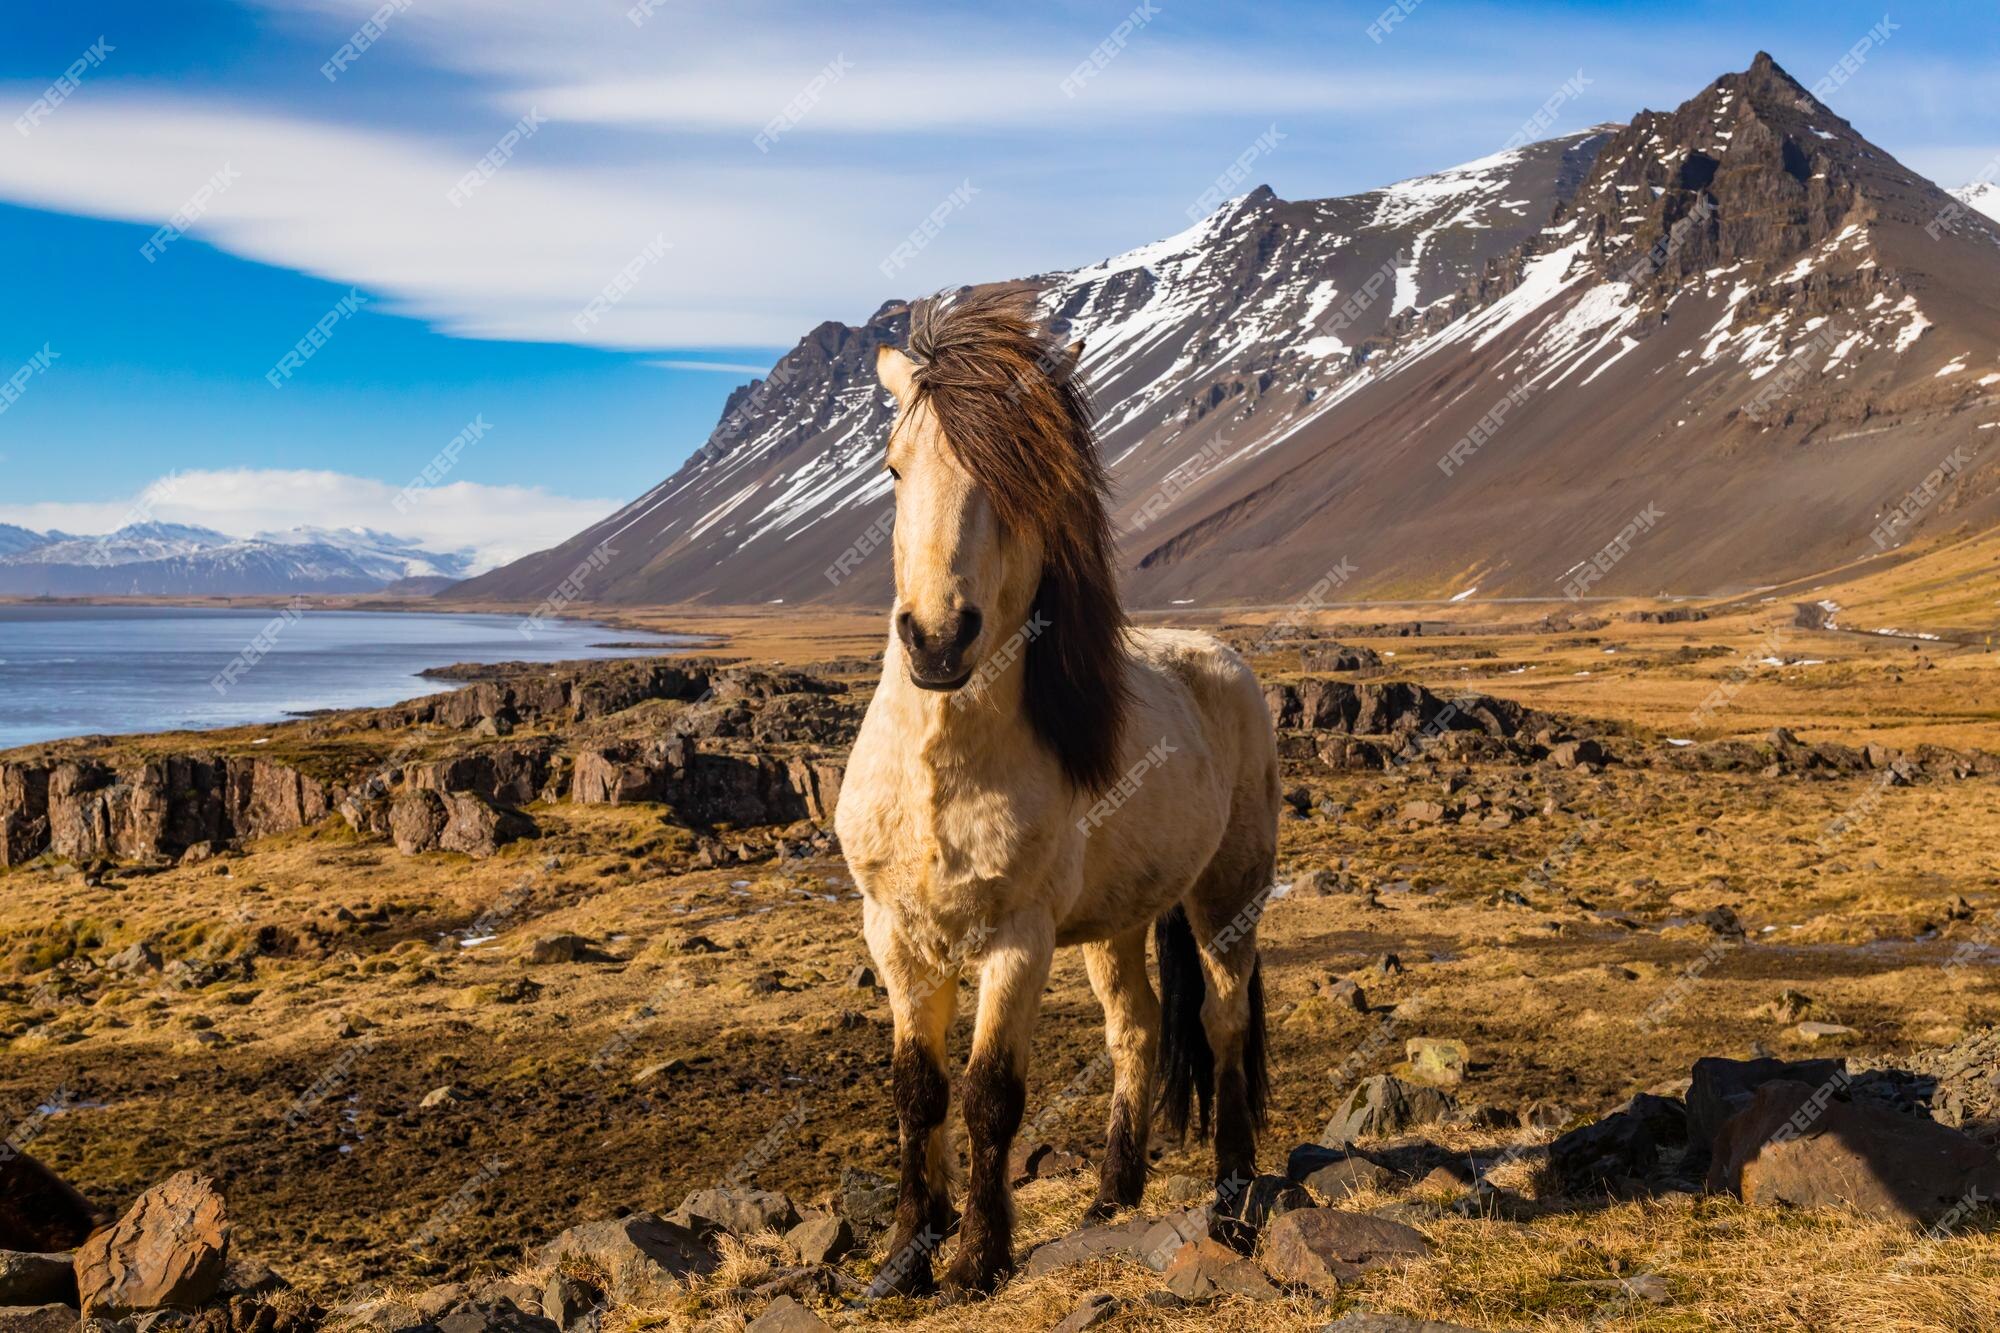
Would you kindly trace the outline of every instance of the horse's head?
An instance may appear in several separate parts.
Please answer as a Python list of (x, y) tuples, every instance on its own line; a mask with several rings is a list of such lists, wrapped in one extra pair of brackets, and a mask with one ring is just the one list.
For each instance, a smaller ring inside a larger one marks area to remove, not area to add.
[[(1124, 695), (1117, 653), (1123, 624), (1110, 562), (1111, 537), (1088, 397), (1075, 371), (1082, 344), (1063, 346), (1040, 327), (1019, 294), (987, 292), (919, 303), (912, 311), (911, 356), (886, 346), (878, 350), (877, 373), (899, 406), (883, 464), (896, 480), (894, 632), (911, 682), (926, 690), (951, 691), (965, 685), (996, 652), (1025, 661), (1026, 703), (1032, 721), (1077, 781), (1096, 786), (1110, 761), (1106, 729), (1114, 737)], [(1092, 709), (1100, 722), (1088, 726), (1072, 714)]]

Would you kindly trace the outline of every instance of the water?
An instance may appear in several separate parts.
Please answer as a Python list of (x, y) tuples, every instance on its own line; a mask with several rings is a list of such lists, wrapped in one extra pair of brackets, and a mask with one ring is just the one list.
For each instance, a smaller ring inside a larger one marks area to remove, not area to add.
[[(292, 616), (270, 609), (0, 605), (0, 749), (83, 734), (205, 729), (279, 721), (291, 714), (316, 710), (382, 706), (451, 688), (450, 682), (422, 679), (420, 671), (461, 662), (546, 661), (645, 655), (687, 647), (694, 639), (639, 633), (579, 621), (545, 620), (531, 637), (520, 633), (521, 617), (509, 615), (308, 611)], [(603, 648), (607, 641), (644, 647)]]

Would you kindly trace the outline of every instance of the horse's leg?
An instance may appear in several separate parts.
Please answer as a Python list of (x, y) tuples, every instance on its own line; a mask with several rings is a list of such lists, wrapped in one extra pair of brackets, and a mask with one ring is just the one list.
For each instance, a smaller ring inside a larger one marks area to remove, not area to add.
[(1202, 1020), (1214, 1061), (1215, 1138), (1217, 1199), (1213, 1231), (1217, 1238), (1243, 1249), (1254, 1239), (1239, 1221), (1249, 1185), (1255, 1177), (1256, 1135), (1263, 1125), (1268, 1084), (1265, 1066), (1264, 1012), (1255, 931), (1270, 880), (1264, 869), (1228, 874), (1220, 887), (1212, 865), (1188, 907), (1206, 984)]
[(1146, 969), (1146, 926), (1118, 938), (1082, 946), (1089, 978), (1105, 1012), (1107, 1050), (1115, 1078), (1098, 1194), (1084, 1215), (1087, 1221), (1105, 1220), (1118, 1208), (1139, 1204), (1147, 1175), (1147, 1154), (1162, 1011)]
[(979, 1000), (972, 1052), (965, 1074), (964, 1096), (970, 1163), (968, 1191), (956, 1254), (946, 1274), (946, 1290), (963, 1293), (991, 1292), (1013, 1271), (1012, 1204), (1007, 1160), (1024, 1111), (1026, 1069), (1032, 1031), (1053, 955), (1054, 922), (1020, 913), (1000, 926), (981, 963)]
[(945, 1126), (951, 1092), (945, 1066), (946, 1038), (955, 1003), (958, 975), (933, 968), (899, 940), (882, 915), (866, 911), (866, 935), (888, 994), (894, 1027), (892, 1083), (900, 1137), (900, 1189), (887, 1257), (868, 1290), (871, 1299), (889, 1295), (926, 1295), (936, 1290), (930, 1260), (950, 1229), (950, 1148)]

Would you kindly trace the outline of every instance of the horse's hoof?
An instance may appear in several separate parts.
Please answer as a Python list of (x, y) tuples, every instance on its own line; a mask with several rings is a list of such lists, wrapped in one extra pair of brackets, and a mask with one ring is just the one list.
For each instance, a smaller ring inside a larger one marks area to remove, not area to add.
[(1081, 1220), (1083, 1225), (1092, 1225), (1107, 1222), (1118, 1212), (1121, 1205), (1114, 1200), (1099, 1197), (1093, 1200), (1084, 1210)]
[(907, 1272), (897, 1272), (886, 1269), (878, 1273), (866, 1289), (863, 1300), (872, 1302), (896, 1296), (920, 1299), (937, 1294), (937, 1284), (926, 1261), (921, 1267)]
[(975, 1300), (990, 1295), (1002, 1285), (1012, 1273), (1012, 1263), (1004, 1259), (967, 1254), (955, 1261), (947, 1271), (943, 1285), (943, 1293), (946, 1300), (953, 1303)]

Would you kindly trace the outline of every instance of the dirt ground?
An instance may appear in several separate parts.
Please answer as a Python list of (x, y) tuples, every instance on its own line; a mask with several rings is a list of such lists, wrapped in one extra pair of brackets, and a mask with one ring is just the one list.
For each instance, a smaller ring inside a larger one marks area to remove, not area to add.
[[(894, 1172), (888, 1013), (880, 993), (848, 984), (865, 957), (858, 897), (837, 857), (688, 869), (689, 835), (662, 806), (536, 806), (543, 835), (482, 862), (358, 841), (337, 821), (197, 865), (117, 874), (94, 888), (68, 866), (0, 872), (0, 1117), (13, 1124), (54, 1103), (32, 1150), (99, 1202), (116, 1208), (179, 1167), (210, 1172), (228, 1197), (239, 1252), (267, 1262), (328, 1305), (369, 1289), (532, 1268), (533, 1248), (570, 1225), (630, 1209), (666, 1210), (755, 1154), (755, 1183), (805, 1203), (838, 1200), (844, 1171)], [(1276, 897), (1261, 926), (1272, 1027), (1273, 1124), (1259, 1157), (1267, 1171), (1319, 1131), (1354, 1083), (1401, 1060), (1406, 1037), (1456, 1037), (1471, 1053), (1459, 1100), (1518, 1111), (1542, 1100), (1581, 1118), (1680, 1077), (1700, 1055), (1900, 1056), (2000, 1021), (2000, 781), (1975, 778), (1884, 789), (1872, 781), (1615, 763), (1596, 773), (1494, 764), (1388, 773), (1293, 769), (1310, 798), (1282, 824), (1280, 884), (1329, 870), (1357, 891)], [(834, 1321), (948, 1329), (1050, 1327), (1089, 1289), (1132, 1298), (1108, 1328), (1313, 1328), (1354, 1307), (1498, 1328), (1980, 1329), (2000, 1326), (2000, 1244), (1988, 1223), (1935, 1239), (1837, 1213), (1782, 1212), (1675, 1193), (1647, 1200), (1569, 1201), (1522, 1222), (1425, 1214), (1436, 1257), (1322, 1298), (1170, 1310), (1143, 1302), (1155, 1275), (1111, 1262), (1015, 1282), (979, 1308), (888, 1301)], [(1792, 728), (1802, 739), (2000, 750), (2000, 663), (1980, 644), (1793, 628), (1789, 598), (1705, 622), (1548, 630), (1463, 623), (1452, 634), (1351, 632), (1391, 616), (1330, 613), (1323, 632), (1383, 654), (1381, 676), (1497, 695), (1612, 728), (1614, 753)], [(1035, 1045), (1027, 1112), (1045, 1138), (1095, 1159), (1106, 1109), (1099, 1013), (1073, 952), (1058, 959)], [(622, 620), (726, 635), (731, 652), (800, 663), (876, 648), (880, 617), (715, 617), (669, 610)], [(615, 1312), (626, 1326), (736, 1327), (758, 1307), (731, 1293), (782, 1263), (775, 1242), (735, 1252), (722, 1274), (668, 1309)], [(226, 960), (259, 942), (254, 970), (206, 981), (157, 972), (74, 987), (51, 963), (70, 953), (102, 958), (143, 939), (167, 962)], [(1021, 1191), (1021, 1249), (1073, 1227), (1091, 1182), (1075, 1177), (1035, 1182)], [(1452, 793), (1529, 808), (1506, 826), (1398, 823), (1398, 807)], [(1788, 988), (1854, 1035), (1808, 1045), (1771, 1007)], [(598, 941), (604, 961), (531, 963), (530, 943), (561, 931)], [(1201, 1151), (1167, 1145), (1146, 1202), (1162, 1212), (1172, 1176), (1207, 1176)], [(1438, 1140), (1453, 1149), (1545, 1140), (1554, 1132), (1451, 1130)], [(1723, 905), (1742, 920), (1746, 941), (1720, 950), (1699, 914)], [(1371, 1013), (1322, 996), (1332, 977), (1359, 983)], [(1638, 1299), (1616, 1279), (1661, 1274), (1665, 1303)], [(1297, 653), (1271, 652), (1257, 663), (1267, 677), (1298, 670)], [(1214, 629), (1260, 617), (1185, 617)]]

